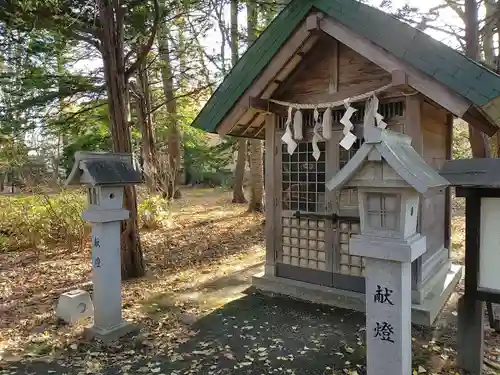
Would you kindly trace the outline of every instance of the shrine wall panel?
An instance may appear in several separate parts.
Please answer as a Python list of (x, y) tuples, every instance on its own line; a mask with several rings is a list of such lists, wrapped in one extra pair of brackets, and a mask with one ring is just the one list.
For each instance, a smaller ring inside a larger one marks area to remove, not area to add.
[(354, 86), (369, 85), (375, 87), (379, 87), (387, 84), (388, 80), (392, 79), (391, 74), (353, 50), (339, 42), (338, 71), (338, 91), (348, 90)]
[[(430, 165), (437, 169), (440, 169), (446, 159), (446, 146), (447, 137), (446, 112), (438, 109), (427, 103), (422, 103), (421, 121), (423, 145), (423, 159)], [(424, 264), (435, 252), (440, 250), (444, 245), (444, 238), (446, 218), (445, 213), (446, 200), (444, 192), (424, 199), (422, 203), (422, 210), (421, 233), (427, 236), (427, 245), (428, 251), (423, 255), (422, 260)]]
[[(338, 92), (345, 92), (349, 95), (355, 95), (375, 89), (391, 82), (391, 74), (348, 47), (329, 37), (323, 37), (304, 58), (297, 68), (272, 96), (281, 100), (302, 103), (317, 103), (330, 101), (333, 95)], [(394, 96), (389, 92), (385, 92), (385, 96)]]

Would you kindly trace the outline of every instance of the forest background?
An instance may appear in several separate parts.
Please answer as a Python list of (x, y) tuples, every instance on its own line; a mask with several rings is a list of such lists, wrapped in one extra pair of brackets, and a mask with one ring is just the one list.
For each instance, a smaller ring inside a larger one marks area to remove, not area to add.
[[(145, 177), (145, 189), (126, 188), (125, 206), (133, 213), (122, 229), (122, 274), (125, 279), (143, 276), (146, 270), (139, 232), (141, 227), (155, 227), (169, 211), (169, 202), (181, 197), (181, 185), (200, 185), (232, 189), (233, 204), (248, 203), (248, 211), (263, 211), (262, 141), (239, 139), (206, 134), (189, 126), (197, 113), (241, 55), (284, 6), (284, 2), (272, 0), (4, 0), (0, 2), (0, 191), (21, 192), (0, 197), (0, 251), (21, 251), (25, 249), (42, 249), (54, 243), (65, 243), (71, 249), (84, 246), (88, 231), (80, 217), (85, 201), (83, 192), (62, 190), (62, 183), (72, 167), (74, 154), (76, 150), (132, 152), (139, 161)], [(369, 3), (420, 29), (494, 70), (498, 72), (499, 60), (500, 0), (474, 0), (398, 1), (382, 0)], [(497, 137), (488, 138), (458, 121), (454, 135), (454, 157), (477, 156), (496, 157), (500, 155)]]

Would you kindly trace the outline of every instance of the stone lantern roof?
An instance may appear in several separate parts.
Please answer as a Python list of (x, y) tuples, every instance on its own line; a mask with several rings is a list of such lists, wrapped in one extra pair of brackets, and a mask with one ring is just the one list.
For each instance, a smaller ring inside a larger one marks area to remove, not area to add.
[(121, 186), (139, 184), (143, 182), (141, 174), (134, 166), (133, 160), (131, 154), (121, 153), (87, 152), (80, 151), (75, 153), (75, 162), (72, 170), (66, 182), (66, 186), (87, 184), (93, 186)]
[[(347, 184), (364, 165), (369, 161), (379, 161), (384, 160), (405, 183), (409, 185), (419, 193), (424, 194), (431, 190), (443, 188), (448, 186), (449, 182), (423, 160), (411, 145), (411, 138), (405, 135), (388, 130), (375, 127), (365, 128), (365, 139), (363, 144), (353, 157), (326, 185), (329, 190), (336, 190)], [(379, 187), (404, 187), (396, 181), (381, 180), (378, 184), (377, 181), (367, 181), (366, 186)]]

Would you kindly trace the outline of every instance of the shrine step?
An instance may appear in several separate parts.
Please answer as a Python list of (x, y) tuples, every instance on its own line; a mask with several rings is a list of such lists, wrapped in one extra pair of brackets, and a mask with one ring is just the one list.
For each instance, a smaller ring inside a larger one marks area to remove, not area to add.
[[(316, 303), (359, 311), (365, 311), (365, 294), (297, 281), (259, 273), (252, 278), (252, 285), (259, 291), (265, 293), (273, 293)], [(445, 279), (438, 283), (429, 294), (428, 293), (422, 304), (412, 304), (412, 323), (424, 326), (431, 326), (435, 320), (442, 308), (450, 297), (461, 278), (463, 271), (463, 267), (458, 265), (452, 265), (448, 272)]]

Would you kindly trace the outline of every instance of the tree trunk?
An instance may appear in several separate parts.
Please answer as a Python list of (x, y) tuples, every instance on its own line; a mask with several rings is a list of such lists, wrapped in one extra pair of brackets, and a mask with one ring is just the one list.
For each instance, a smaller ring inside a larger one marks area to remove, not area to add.
[[(263, 164), (262, 141), (257, 139), (252, 139), (250, 142), (250, 158), (251, 192), (251, 196), (248, 209), (251, 212), (263, 212), (263, 194), (264, 190), (263, 185)], [(255, 4), (249, 1), (247, 4), (247, 33), (248, 49), (256, 39), (257, 9)]]
[[(497, 69), (496, 64), (497, 58), (496, 58), (494, 37), (497, 17), (495, 13), (496, 11), (497, 4), (496, 0), (485, 0), (484, 3), (486, 13), (485, 24), (483, 28), (482, 49), (484, 56), (484, 61), (487, 66), (494, 71)], [(499, 150), (499, 145), (500, 135), (498, 132), (495, 137), (489, 139), (489, 150), (495, 150), (495, 155), (490, 155), (494, 157), (500, 157)]]
[[(246, 163), (247, 145), (247, 140), (242, 138), (237, 140), (237, 160), (234, 173), (233, 194), (232, 203), (247, 203), (244, 193), (244, 180)], [(239, 43), (238, 36), (238, 0), (231, 0), (231, 26), (230, 30), (231, 42), (231, 62), (233, 67), (235, 66), (239, 58), (238, 47)]]
[(237, 160), (235, 168), (233, 190), (233, 203), (247, 203), (244, 193), (244, 181), (246, 161), (247, 145), (247, 139), (242, 138), (237, 141)]
[[(498, 39), (500, 36), (500, 0), (497, 0), (493, 7), (494, 20), (493, 29), (496, 29), (496, 35)], [(494, 69), (497, 74), (500, 74), (500, 53), (498, 50), (494, 58)], [(496, 153), (496, 157), (500, 158), (500, 132), (497, 132), (496, 137), (496, 148), (495, 146)], [(495, 51), (494, 47), (492, 51)], [(494, 1), (490, 0), (492, 2)]]
[[(56, 37), (57, 53), (57, 72), (59, 77), (59, 82), (58, 89), (61, 94), (63, 90), (63, 80), (60, 78), (64, 76), (64, 67), (65, 61), (64, 52), (66, 48), (66, 42), (62, 37), (58, 36)], [(61, 161), (61, 153), (64, 149), (65, 144), (63, 142), (66, 130), (62, 130), (58, 135), (57, 143), (56, 154), (53, 160), (53, 179), (54, 187), (58, 186), (59, 180), (59, 173)], [(59, 108), (60, 116), (64, 112), (65, 104), (62, 93), (59, 102)]]
[[(477, 0), (465, 0), (465, 10), (466, 22), (465, 27), (466, 51), (466, 55), (474, 60), (478, 61), (479, 55), (478, 21)], [(490, 153), (488, 141), (486, 135), (473, 127), (469, 123), (469, 138), (473, 157), (478, 158), (485, 158), (490, 157)]]
[(148, 73), (146, 67), (146, 63), (143, 63), (136, 75), (138, 86), (130, 82), (131, 91), (135, 98), (134, 102), (135, 104), (137, 125), (141, 133), (143, 168), (145, 176), (146, 184), (150, 193), (156, 192), (156, 168), (158, 164), (156, 157), (156, 151), (154, 139), (153, 127), (151, 113), (151, 105)]
[(239, 57), (238, 48), (239, 44), (238, 35), (238, 0), (231, 0), (230, 8), (231, 14), (231, 20), (230, 18), (231, 26), (230, 30), (231, 42), (231, 63), (234, 68), (237, 62)]
[(484, 2), (486, 13), (485, 24), (483, 28), (483, 46), (482, 44), (485, 62), (491, 69), (495, 70), (495, 63), (494, 42), (495, 16), (496, 5), (494, 0), (485, 0)]
[(161, 71), (164, 95), (165, 96), (169, 125), (169, 132), (167, 141), (168, 155), (167, 171), (168, 178), (168, 182), (165, 193), (168, 199), (176, 198), (180, 198), (180, 192), (178, 188), (179, 173), (181, 164), (180, 132), (177, 115), (177, 104), (174, 90), (173, 73), (170, 60), (168, 25), (164, 24), (159, 30), (158, 36), (159, 52), (163, 65)]
[[(122, 8), (114, 9), (113, 4), (105, 0), (99, 0), (99, 19), (101, 26), (101, 48), (108, 99), (111, 134), (114, 152), (132, 153), (131, 141), (129, 125), (127, 120), (128, 112), (128, 98), (125, 77), (123, 38), (123, 24), (124, 12)], [(129, 186), (125, 188), (124, 201), (124, 207), (130, 211), (130, 219), (122, 222), (121, 243), (121, 262), (122, 278), (126, 279), (143, 276), (145, 272), (143, 257), (137, 224), (137, 203), (135, 187)]]
[(264, 212), (263, 199), (264, 188), (263, 183), (263, 156), (262, 141), (254, 139), (250, 140), (250, 141), (250, 149), (251, 159), (250, 163), (251, 183), (251, 194), (248, 212)]

